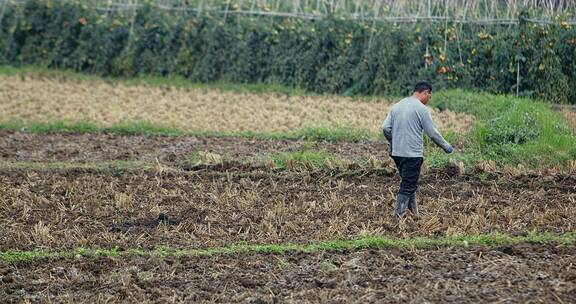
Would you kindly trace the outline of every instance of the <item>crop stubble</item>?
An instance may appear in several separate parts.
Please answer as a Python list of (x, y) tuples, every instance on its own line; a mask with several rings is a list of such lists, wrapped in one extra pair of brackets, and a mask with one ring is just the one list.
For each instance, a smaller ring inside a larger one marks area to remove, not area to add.
[[(449, 176), (443, 171), (433, 171), (423, 176), (418, 194), (423, 218), (418, 221), (409, 216), (397, 223), (391, 217), (399, 177), (380, 171), (367, 171), (336, 178), (334, 172), (322, 171), (300, 174), (245, 165), (223, 165), (192, 172), (133, 171), (105, 172), (86, 170), (11, 170), (0, 172), (0, 245), (0, 250), (41, 248), (56, 249), (83, 247), (154, 247), (162, 244), (180, 247), (214, 247), (244, 242), (253, 243), (305, 243), (310, 241), (358, 237), (364, 235), (388, 235), (396, 237), (492, 233), (522, 234), (533, 230), (560, 233), (574, 230), (576, 215), (576, 179), (574, 175), (529, 176), (507, 177), (495, 175), (484, 180), (472, 175)], [(155, 221), (161, 212), (178, 222), (172, 225)]]
[[(184, 131), (239, 132), (243, 131), (264, 132), (288, 132), (308, 127), (343, 128), (366, 131), (377, 134), (381, 133), (378, 129), (391, 105), (379, 98), (364, 102), (356, 101), (352, 98), (333, 96), (289, 96), (272, 93), (259, 94), (224, 92), (216, 90), (194, 89), (179, 89), (172, 87), (127, 86), (122, 84), (113, 85), (102, 81), (84, 82), (34, 76), (0, 76), (0, 121), (21, 120), (29, 122), (72, 121), (91, 121), (105, 127), (124, 122), (144, 121), (176, 128)], [(474, 120), (474, 116), (446, 111), (431, 110), (440, 130), (451, 130), (457, 133), (462, 133), (470, 128)]]

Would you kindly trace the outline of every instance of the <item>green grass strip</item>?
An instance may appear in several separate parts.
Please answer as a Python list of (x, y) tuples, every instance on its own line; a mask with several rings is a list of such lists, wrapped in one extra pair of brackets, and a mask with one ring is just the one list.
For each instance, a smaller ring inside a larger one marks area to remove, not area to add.
[(276, 140), (293, 139), (291, 140), (328, 141), (349, 141), (354, 142), (380, 139), (375, 135), (366, 130), (360, 130), (345, 128), (309, 127), (300, 129), (290, 132), (255, 132), (251, 131), (233, 132), (193, 131), (185, 131), (172, 127), (159, 125), (144, 121), (128, 122), (121, 123), (106, 127), (100, 126), (96, 123), (83, 121), (77, 122), (60, 121), (44, 122), (6, 121), (0, 123), (0, 130), (14, 132), (23, 132), (37, 134), (68, 133), (80, 134), (83, 133), (109, 133), (127, 135), (182, 136), (209, 137), (235, 137), (255, 139)]
[(280, 255), (295, 252), (315, 253), (325, 251), (351, 251), (369, 249), (401, 248), (432, 249), (444, 247), (457, 247), (484, 246), (489, 248), (519, 244), (557, 244), (572, 245), (576, 243), (576, 233), (567, 233), (560, 235), (549, 233), (532, 232), (524, 236), (510, 236), (503, 234), (494, 234), (459, 236), (450, 236), (438, 238), (421, 237), (401, 239), (390, 238), (383, 236), (368, 236), (354, 240), (337, 240), (317, 242), (306, 244), (263, 244), (259, 245), (239, 244), (223, 247), (199, 249), (182, 249), (165, 246), (159, 246), (152, 250), (136, 249), (123, 250), (117, 247), (109, 249), (95, 249), (79, 248), (74, 250), (53, 252), (44, 250), (22, 251), (9, 251), (0, 252), (0, 260), (7, 263), (31, 262), (41, 260), (94, 258), (103, 257), (124, 257), (137, 256), (165, 258), (169, 257), (206, 256), (229, 254), (275, 254)]

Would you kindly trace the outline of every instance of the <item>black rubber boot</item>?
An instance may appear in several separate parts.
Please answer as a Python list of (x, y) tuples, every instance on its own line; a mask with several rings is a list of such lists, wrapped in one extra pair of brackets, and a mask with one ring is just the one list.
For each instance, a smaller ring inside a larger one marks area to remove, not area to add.
[(408, 204), (408, 209), (414, 214), (416, 218), (419, 218), (419, 214), (418, 207), (416, 200), (416, 192), (414, 192), (410, 197)]
[(398, 194), (397, 197), (397, 202), (396, 207), (393, 214), (396, 217), (402, 217), (402, 216), (406, 209), (408, 205), (410, 198), (411, 197), (403, 194)]

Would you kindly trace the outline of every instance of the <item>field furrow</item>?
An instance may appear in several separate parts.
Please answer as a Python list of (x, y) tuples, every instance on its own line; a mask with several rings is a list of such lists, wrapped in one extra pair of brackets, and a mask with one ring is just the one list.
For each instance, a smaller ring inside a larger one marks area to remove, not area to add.
[(388, 159), (388, 145), (384, 139), (377, 141), (347, 142), (343, 141), (335, 142), (320, 141), (312, 142), (297, 140), (277, 140), (255, 139), (235, 137), (197, 137), (181, 136), (177, 137), (157, 136), (137, 136), (95, 133), (77, 134), (37, 134), (7, 133), (0, 135), (0, 161), (21, 162), (91, 162), (125, 160), (134, 160), (148, 162), (158, 162), (175, 164), (193, 161), (199, 152), (207, 152), (220, 155), (228, 160), (241, 160), (262, 157), (282, 153), (287, 153), (305, 150), (316, 151), (324, 151), (329, 154), (344, 159), (374, 158), (381, 159)]
[(1, 272), (0, 297), (8, 303), (17, 303), (23, 300), (35, 302), (95, 302), (118, 303), (169, 302), (299, 303), (352, 302), (376, 303), (387, 302), (401, 303), (426, 302), (459, 303), (499, 302), (514, 303), (571, 303), (576, 297), (576, 276), (574, 272), (576, 261), (576, 248), (572, 245), (551, 245), (537, 246), (521, 244), (501, 247), (443, 248), (432, 250), (405, 249), (371, 250), (347, 252), (292, 253), (281, 255), (239, 254), (204, 257), (154, 258), (137, 257), (120, 259), (110, 258), (32, 263), (3, 268)]
[(135, 170), (131, 171), (59, 170), (11, 170), (0, 172), (0, 250), (44, 248), (53, 249), (100, 246), (106, 248), (116, 246), (127, 248), (166, 245), (197, 248), (220, 246), (240, 243), (305, 243), (310, 241), (355, 238), (365, 235), (386, 235), (396, 237), (494, 233), (521, 234), (534, 230), (556, 233), (572, 232), (576, 224), (576, 176), (567, 175), (503, 177), (496, 174), (482, 177), (471, 175), (451, 175), (443, 171), (432, 171), (422, 177), (418, 194), (422, 218), (417, 220), (409, 215), (399, 222), (391, 217), (399, 182), (396, 174), (377, 170), (363, 170), (352, 172), (317, 171), (298, 174), (287, 171), (248, 166), (230, 167), (216, 166), (214, 171), (209, 167), (195, 171)]

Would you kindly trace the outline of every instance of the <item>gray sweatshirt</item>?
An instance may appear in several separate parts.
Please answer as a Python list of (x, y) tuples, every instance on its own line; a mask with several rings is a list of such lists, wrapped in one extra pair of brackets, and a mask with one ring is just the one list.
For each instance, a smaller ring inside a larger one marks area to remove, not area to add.
[(452, 146), (445, 140), (435, 126), (428, 108), (417, 99), (412, 97), (408, 97), (403, 99), (392, 107), (382, 126), (383, 132), (385, 136), (391, 145), (391, 155), (403, 157), (423, 157), (423, 131), (440, 147), (447, 152)]

